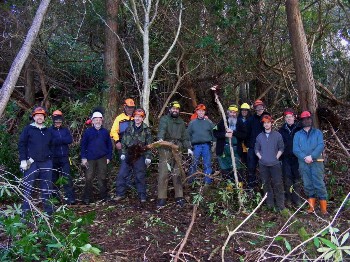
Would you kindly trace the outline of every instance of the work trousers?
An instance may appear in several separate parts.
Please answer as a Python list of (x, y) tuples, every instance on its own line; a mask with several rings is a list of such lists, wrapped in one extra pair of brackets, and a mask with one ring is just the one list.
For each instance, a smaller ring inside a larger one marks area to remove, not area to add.
[(103, 200), (107, 198), (107, 159), (108, 158), (104, 157), (96, 160), (88, 160), (88, 167), (85, 174), (85, 180), (84, 197), (84, 201), (88, 200), (89, 202), (92, 198), (93, 186), (93, 181), (95, 177), (97, 178), (99, 190), (100, 199)]
[(328, 198), (326, 187), (324, 181), (324, 166), (323, 162), (313, 162), (309, 164), (299, 161), (299, 169), (303, 180), (304, 188), (305, 193), (308, 198), (317, 198), (321, 200), (327, 200), (327, 196)]
[(249, 148), (248, 150), (247, 159), (248, 177), (247, 176), (248, 184), (248, 188), (252, 189), (258, 185), (258, 180), (256, 174), (256, 168), (258, 164), (258, 157), (256, 156), (254, 148)]
[(65, 193), (65, 197), (67, 204), (70, 204), (75, 202), (75, 194), (74, 192), (72, 178), (70, 174), (70, 165), (69, 158), (67, 157), (61, 157), (59, 158), (53, 158), (53, 170), (52, 174), (53, 188), (53, 196), (58, 197), (59, 197), (59, 187), (60, 187), (57, 183), (58, 179), (62, 177), (64, 178), (63, 187)]
[(266, 166), (260, 163), (259, 166), (260, 174), (263, 185), (263, 189), (265, 194), (267, 193), (267, 198), (266, 202), (268, 207), (272, 208), (275, 207), (279, 210), (283, 210), (285, 208), (284, 201), (284, 191), (282, 173), (281, 164), (279, 163), (273, 166)]
[(284, 157), (282, 160), (282, 164), (283, 178), (285, 193), (285, 198), (286, 202), (291, 202), (297, 205), (299, 205), (301, 201), (300, 197), (301, 179), (299, 172), (299, 168), (298, 159), (295, 157)]
[[(175, 193), (175, 198), (183, 197), (183, 187), (181, 179), (180, 170), (175, 161), (171, 151), (167, 149), (159, 149), (159, 163), (158, 186), (158, 199), (167, 199), (167, 192), (168, 182), (171, 177), (173, 182)], [(178, 153), (178, 155), (181, 159), (181, 153)]]
[(24, 175), (22, 187), (24, 191), (24, 195), (25, 197), (22, 208), (24, 214), (31, 209), (28, 200), (31, 200), (31, 196), (34, 189), (35, 191), (34, 185), (35, 181), (39, 181), (40, 190), (41, 194), (41, 199), (44, 206), (44, 210), (48, 215), (52, 214), (54, 209), (50, 199), (52, 191), (52, 160), (45, 161), (39, 161), (41, 162), (36, 161), (32, 163), (29, 169), (24, 172)]
[[(211, 172), (212, 174), (211, 155), (211, 144), (209, 143), (205, 143), (201, 144), (198, 144), (193, 146), (193, 160), (191, 165), (189, 174), (192, 175), (196, 172), (197, 172), (197, 167), (201, 158), (202, 156), (204, 169), (203, 171), (205, 175), (204, 180), (204, 184), (208, 184), (212, 183)], [(194, 177), (191, 177), (189, 180), (190, 184), (192, 181), (193, 183)]]

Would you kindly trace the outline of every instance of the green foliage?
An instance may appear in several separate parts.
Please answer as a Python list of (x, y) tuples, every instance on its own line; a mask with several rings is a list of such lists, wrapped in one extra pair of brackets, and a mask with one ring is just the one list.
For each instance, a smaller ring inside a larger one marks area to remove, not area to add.
[(28, 215), (25, 219), (21, 218), (21, 211), (19, 207), (15, 205), (14, 208), (8, 205), (0, 219), (0, 227), (8, 237), (11, 240), (8, 247), (0, 250), (0, 261), (12, 261), (20, 259), (22, 261), (71, 261), (77, 258), (83, 252), (88, 252), (99, 255), (100, 250), (92, 246), (88, 242), (88, 235), (84, 230), (84, 226), (91, 223), (94, 218), (90, 215), (81, 217), (77, 217), (74, 212), (63, 207), (58, 210), (50, 220), (50, 224), (41, 216), (37, 217)]

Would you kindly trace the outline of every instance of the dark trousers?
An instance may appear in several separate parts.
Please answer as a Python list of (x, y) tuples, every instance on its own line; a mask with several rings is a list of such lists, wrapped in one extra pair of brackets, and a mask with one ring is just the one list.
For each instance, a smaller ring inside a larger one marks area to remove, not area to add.
[(119, 196), (124, 196), (126, 191), (129, 186), (128, 182), (129, 183), (131, 175), (131, 171), (133, 171), (134, 172), (136, 188), (140, 198), (145, 200), (146, 196), (146, 169), (145, 158), (146, 157), (142, 156), (133, 163), (129, 163), (125, 160), (121, 161), (121, 164), (119, 173), (116, 179), (116, 195)]
[(92, 196), (93, 188), (93, 183), (94, 177), (96, 177), (98, 182), (99, 191), (100, 199), (102, 200), (107, 198), (107, 159), (108, 158), (104, 157), (96, 160), (88, 160), (88, 169), (86, 170), (85, 177), (84, 199), (85, 200), (91, 200)]
[(280, 210), (281, 210), (285, 208), (284, 201), (284, 191), (282, 175), (282, 170), (280, 162), (279, 164), (272, 166), (267, 166), (260, 164), (259, 165), (260, 174), (263, 185), (263, 189), (265, 194), (267, 193), (267, 200), (266, 202), (268, 207), (273, 208), (271, 207), (275, 207)]
[(248, 188), (252, 189), (253, 188), (258, 185), (258, 180), (256, 174), (256, 168), (258, 164), (258, 160), (259, 160), (255, 153), (254, 148), (249, 148), (248, 150), (247, 159), (248, 177), (247, 176), (248, 184)]
[(301, 201), (300, 197), (301, 187), (301, 177), (299, 173), (299, 168), (298, 159), (295, 157), (284, 157), (282, 161), (283, 181), (284, 182), (285, 196), (286, 201), (291, 202), (292, 202), (297, 205), (299, 205)]
[(72, 178), (70, 174), (70, 167), (69, 158), (67, 157), (63, 157), (59, 158), (53, 158), (53, 170), (52, 174), (53, 188), (54, 191), (52, 196), (59, 197), (59, 185), (57, 185), (57, 182), (60, 177), (64, 178), (63, 184), (63, 188), (65, 193), (66, 202), (69, 204), (75, 202), (75, 196), (73, 186)]
[(36, 162), (32, 163), (29, 169), (25, 171), (23, 181), (23, 185), (22, 183), (25, 198), (23, 204), (22, 209), (24, 214), (31, 209), (28, 200), (31, 200), (31, 195), (34, 189), (35, 191), (34, 184), (37, 179), (40, 184), (41, 199), (44, 205), (44, 211), (50, 216), (53, 212), (53, 206), (50, 200), (52, 188), (52, 160), (46, 160), (48, 161)]

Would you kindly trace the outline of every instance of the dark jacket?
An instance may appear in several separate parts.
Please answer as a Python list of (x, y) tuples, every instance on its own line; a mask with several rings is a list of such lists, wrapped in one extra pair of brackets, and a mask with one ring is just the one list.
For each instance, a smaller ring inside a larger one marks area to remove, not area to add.
[(261, 116), (259, 116), (256, 114), (255, 114), (248, 118), (246, 125), (247, 131), (246, 142), (246, 146), (253, 149), (255, 145), (256, 139), (256, 138), (260, 133), (264, 131), (263, 123), (261, 121)]
[(81, 142), (81, 158), (89, 160), (95, 160), (99, 159), (103, 157), (107, 157), (110, 161), (112, 157), (112, 151), (113, 149), (111, 139), (108, 130), (102, 127), (98, 131), (95, 127), (91, 127), (86, 129), (83, 135)]
[(172, 142), (179, 146), (179, 147), (183, 149), (187, 149), (191, 148), (191, 147), (188, 134), (186, 128), (185, 122), (179, 117), (175, 118), (171, 117), (169, 113), (168, 115), (162, 116), (160, 120), (157, 138), (166, 141)]
[[(223, 154), (226, 141), (226, 136), (225, 138), (226, 131), (223, 119), (222, 119), (213, 130), (214, 137), (217, 138), (216, 149), (216, 155), (220, 156), (221, 155)], [(242, 121), (238, 121), (238, 118), (237, 120), (236, 129), (233, 133), (233, 136), (235, 136), (239, 142), (246, 138), (246, 128)], [(234, 145), (232, 146), (236, 146), (238, 145)]]
[(202, 144), (207, 143), (211, 144), (214, 139), (213, 135), (213, 131), (214, 125), (210, 120), (203, 118), (205, 119), (197, 119), (199, 118), (192, 120), (189, 124), (188, 129), (187, 129), (192, 146), (198, 144)]
[(31, 158), (35, 161), (39, 162), (46, 161), (52, 158), (52, 137), (51, 132), (48, 128), (44, 127), (40, 129), (40, 128), (36, 127), (34, 123), (33, 124), (27, 125), (22, 132), (20, 136), (18, 147), (19, 152), (20, 156), (20, 160), (27, 160)]
[(60, 128), (57, 128), (53, 126), (52, 126), (48, 129), (51, 131), (52, 135), (52, 142), (53, 146), (52, 148), (53, 152), (53, 156), (54, 158), (67, 157), (69, 156), (69, 146), (73, 141), (72, 136), (68, 128), (64, 127)]
[(289, 126), (286, 122), (279, 130), (279, 132), (282, 136), (284, 144), (284, 151), (282, 156), (280, 157), (285, 158), (295, 158), (296, 160), (296, 157), (293, 152), (293, 141), (295, 133), (302, 129), (301, 128), (297, 123), (296, 123), (291, 126)]
[(303, 129), (302, 129), (295, 134), (293, 141), (293, 150), (294, 154), (298, 157), (299, 163), (304, 163), (304, 158), (309, 155), (311, 155), (312, 159), (315, 160), (322, 157), (322, 153), (324, 149), (323, 132), (322, 134), (321, 130), (315, 128), (311, 128), (308, 133)]
[(262, 157), (259, 161), (260, 164), (267, 166), (273, 166), (279, 164), (279, 159), (276, 158), (278, 151), (284, 152), (284, 146), (283, 139), (280, 133), (276, 131), (272, 130), (267, 137), (266, 133), (262, 132), (257, 136), (255, 146), (255, 155), (258, 151)]

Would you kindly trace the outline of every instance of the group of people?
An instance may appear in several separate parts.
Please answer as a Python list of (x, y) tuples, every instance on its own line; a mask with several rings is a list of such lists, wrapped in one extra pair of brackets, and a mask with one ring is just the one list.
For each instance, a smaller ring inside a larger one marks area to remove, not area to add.
[[(179, 147), (177, 153), (180, 158), (184, 151), (192, 158), (187, 181), (192, 184), (198, 177), (197, 166), (203, 160), (204, 185), (208, 186), (213, 182), (212, 155), (212, 143), (216, 141), (216, 153), (221, 172), (224, 178), (233, 179), (233, 171), (230, 145), (233, 150), (239, 175), (240, 187), (252, 190), (258, 186), (259, 182), (256, 172), (258, 166), (263, 189), (267, 196), (267, 207), (283, 211), (286, 203), (300, 204), (301, 177), (304, 185), (304, 190), (310, 206), (308, 212), (314, 212), (316, 198), (320, 199), (321, 213), (327, 214), (327, 193), (323, 179), (324, 171), (322, 159), (323, 141), (322, 132), (312, 126), (312, 115), (306, 110), (300, 115), (301, 123), (297, 124), (295, 120), (296, 116), (292, 108), (284, 111), (285, 122), (278, 132), (272, 129), (273, 118), (266, 110), (265, 104), (260, 100), (256, 100), (253, 105), (253, 115), (249, 106), (246, 102), (239, 107), (232, 104), (227, 109), (227, 119), (222, 119), (216, 126), (206, 115), (206, 105), (200, 104), (196, 107), (195, 113), (187, 127), (185, 122), (180, 116), (180, 103), (176, 101), (170, 103), (167, 114), (161, 117), (156, 140), (170, 142)], [(91, 117), (91, 126), (85, 130), (81, 140), (81, 163), (85, 168), (85, 186), (82, 201), (88, 205), (93, 199), (93, 181), (96, 176), (98, 183), (100, 200), (104, 201), (109, 200), (107, 185), (107, 166), (112, 159), (113, 149), (113, 140), (120, 162), (120, 168), (116, 180), (115, 202), (125, 198), (127, 190), (133, 185), (132, 174), (140, 202), (147, 202), (146, 183), (146, 171), (152, 160), (152, 155), (149, 146), (154, 140), (150, 128), (144, 122), (146, 112), (141, 108), (136, 108), (134, 100), (129, 98), (124, 101), (123, 112), (117, 116), (110, 131), (103, 127), (103, 113), (95, 110)], [(45, 212), (50, 215), (54, 211), (50, 200), (52, 193), (58, 198), (58, 177), (63, 177), (66, 204), (72, 204), (76, 202), (70, 170), (68, 145), (73, 141), (68, 128), (62, 126), (63, 114), (58, 109), (52, 114), (53, 126), (47, 129), (44, 124), (47, 113), (43, 107), (36, 107), (32, 113), (33, 122), (24, 129), (20, 137), (19, 146), (21, 164), (20, 166), (24, 173), (23, 183), (25, 187), (23, 210), (25, 214), (30, 209), (29, 202), (35, 180), (39, 180)], [(185, 204), (180, 168), (170, 147), (159, 147), (158, 186), (157, 208), (163, 207), (167, 204), (168, 182), (171, 177), (174, 187), (176, 204), (181, 207)], [(245, 165), (248, 173), (243, 172)]]

